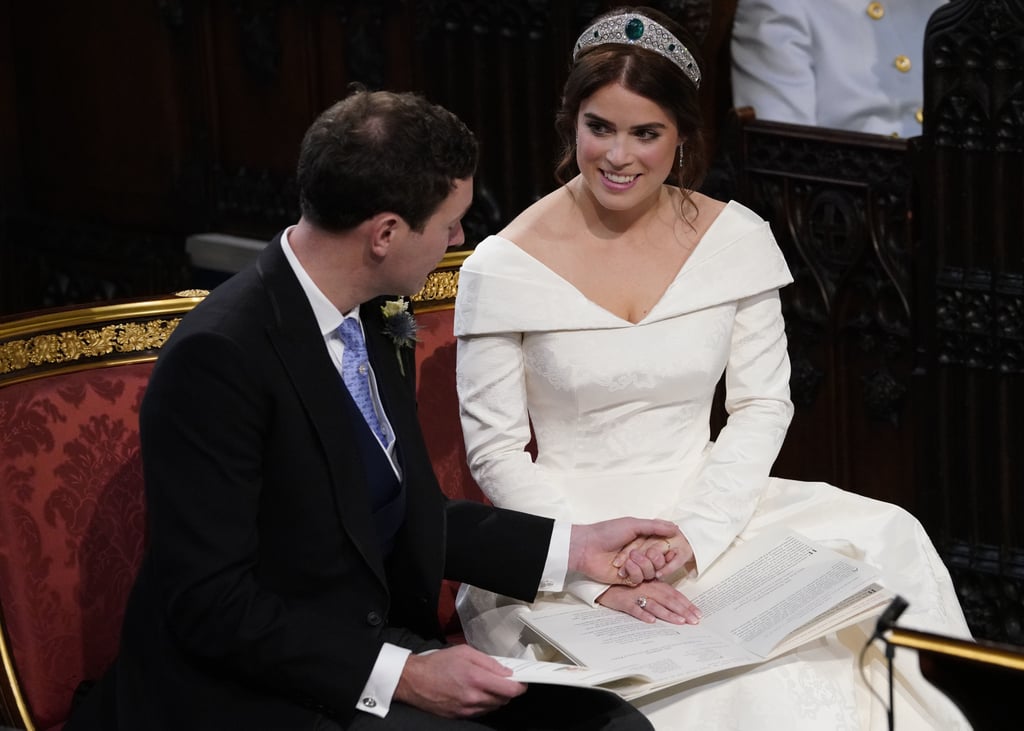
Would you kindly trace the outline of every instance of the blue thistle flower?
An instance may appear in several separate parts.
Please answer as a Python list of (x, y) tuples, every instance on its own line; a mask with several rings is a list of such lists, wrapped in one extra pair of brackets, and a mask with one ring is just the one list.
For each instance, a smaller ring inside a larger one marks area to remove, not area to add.
[(404, 363), (401, 352), (402, 348), (414, 348), (417, 341), (418, 324), (412, 314), (408, 309), (408, 302), (404, 299), (386, 301), (381, 310), (384, 320), (383, 332), (390, 338), (395, 345), (395, 352), (399, 363), (400, 371), (405, 375)]

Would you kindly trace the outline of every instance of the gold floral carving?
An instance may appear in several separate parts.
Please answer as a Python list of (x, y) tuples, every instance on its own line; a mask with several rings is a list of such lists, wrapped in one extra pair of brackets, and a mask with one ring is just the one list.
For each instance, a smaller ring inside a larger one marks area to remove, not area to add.
[(436, 270), (429, 275), (423, 288), (411, 298), (417, 302), (429, 302), (441, 300), (454, 300), (457, 293), (459, 276), (459, 270), (455, 269), (450, 271)]
[(178, 317), (169, 319), (158, 319), (141, 322), (130, 322), (106, 325), (98, 329), (77, 329), (39, 335), (28, 338), (0, 343), (0, 374), (5, 374), (35, 366), (67, 363), (88, 358), (95, 358), (113, 353), (128, 354), (159, 349), (182, 319)]

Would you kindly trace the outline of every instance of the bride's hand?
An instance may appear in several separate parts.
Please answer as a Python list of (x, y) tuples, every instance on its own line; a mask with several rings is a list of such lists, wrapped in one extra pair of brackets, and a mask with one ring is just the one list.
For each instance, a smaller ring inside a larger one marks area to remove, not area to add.
[(598, 604), (626, 613), (650, 623), (658, 619), (677, 624), (697, 624), (701, 618), (700, 610), (681, 593), (668, 583), (656, 580), (644, 582), (636, 586), (611, 586), (596, 599)]
[(670, 538), (653, 536), (639, 537), (622, 548), (616, 558), (620, 563), (627, 558), (633, 557), (634, 562), (639, 563), (641, 559), (645, 558), (653, 564), (657, 571), (654, 578), (664, 578), (672, 575), (684, 567), (688, 568), (692, 566), (694, 557), (692, 548), (685, 536), (680, 532)]

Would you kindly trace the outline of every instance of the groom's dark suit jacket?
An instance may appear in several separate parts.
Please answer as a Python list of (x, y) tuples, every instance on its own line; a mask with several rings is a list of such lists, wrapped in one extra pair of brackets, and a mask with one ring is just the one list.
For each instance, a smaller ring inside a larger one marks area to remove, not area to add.
[(113, 670), (80, 708), (69, 728), (295, 729), (312, 727), (320, 713), (350, 718), (384, 641), (423, 650), (438, 638), (437, 603), (442, 577), (466, 581), (528, 600), (535, 596), (550, 538), (551, 521), (443, 497), (433, 473), (417, 421), (411, 351), (406, 350), (404, 377), (393, 344), (384, 334), (379, 300), (361, 308), (368, 349), (384, 407), (395, 431), (406, 492), (406, 515), (390, 559), (384, 557), (372, 524), (358, 430), (364, 429), (326, 349), (311, 309), (276, 237), (253, 266), (215, 289), (178, 327), (158, 359), (141, 410), (141, 437), (146, 481), (149, 547), (127, 608), (120, 655)]

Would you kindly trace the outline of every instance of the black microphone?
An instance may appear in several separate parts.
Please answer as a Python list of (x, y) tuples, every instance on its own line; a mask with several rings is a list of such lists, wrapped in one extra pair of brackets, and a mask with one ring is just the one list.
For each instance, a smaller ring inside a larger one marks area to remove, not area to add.
[(875, 630), (875, 637), (881, 637), (885, 631), (891, 629), (902, 614), (909, 606), (908, 602), (899, 595), (895, 595), (890, 604), (878, 619)]

